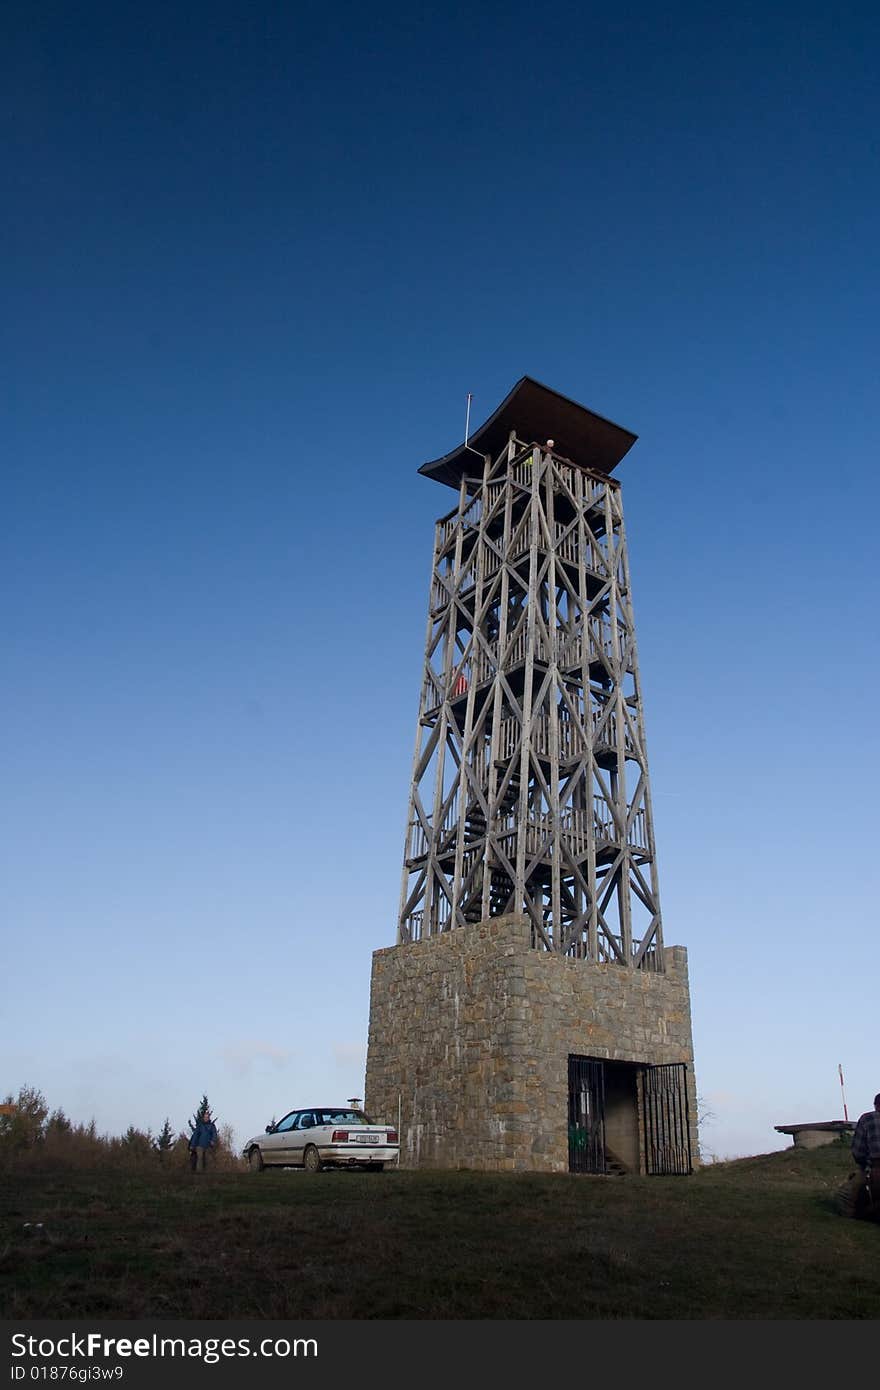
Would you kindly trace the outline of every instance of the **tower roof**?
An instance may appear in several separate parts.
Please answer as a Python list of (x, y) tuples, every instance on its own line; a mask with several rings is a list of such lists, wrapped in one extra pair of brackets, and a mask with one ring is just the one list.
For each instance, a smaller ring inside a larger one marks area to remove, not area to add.
[(421, 466), (419, 473), (457, 488), (462, 478), (472, 466), (468, 461), (470, 451), (497, 456), (514, 430), (518, 438), (528, 443), (553, 439), (555, 453), (577, 464), (610, 474), (635, 442), (637, 436), (528, 376), (523, 376), (486, 422), (471, 433), (467, 447), (463, 443), (442, 457)]

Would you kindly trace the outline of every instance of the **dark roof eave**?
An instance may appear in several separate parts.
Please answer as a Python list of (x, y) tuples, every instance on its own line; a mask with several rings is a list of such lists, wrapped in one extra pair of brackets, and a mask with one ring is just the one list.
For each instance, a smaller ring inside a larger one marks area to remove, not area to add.
[(423, 475), (457, 488), (463, 476), (478, 471), (479, 465), (476, 455), (497, 457), (513, 430), (526, 444), (554, 438), (554, 452), (576, 464), (610, 474), (636, 441), (637, 435), (610, 421), (528, 376), (523, 376), (492, 415), (471, 434), (467, 445), (463, 442), (444, 456), (422, 465), (418, 471)]

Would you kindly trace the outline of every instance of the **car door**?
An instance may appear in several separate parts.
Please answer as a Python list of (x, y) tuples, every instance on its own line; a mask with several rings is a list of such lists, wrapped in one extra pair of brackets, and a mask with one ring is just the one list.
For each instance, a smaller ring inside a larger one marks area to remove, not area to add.
[(290, 1155), (291, 1141), (300, 1112), (291, 1112), (276, 1124), (271, 1132), (267, 1134), (261, 1147), (264, 1163), (268, 1165), (281, 1165), (295, 1161)]
[(313, 1111), (299, 1112), (296, 1126), (290, 1137), (290, 1152), (291, 1156), (288, 1161), (299, 1165), (303, 1163), (304, 1150), (308, 1143), (312, 1141), (312, 1132), (315, 1126), (315, 1115)]

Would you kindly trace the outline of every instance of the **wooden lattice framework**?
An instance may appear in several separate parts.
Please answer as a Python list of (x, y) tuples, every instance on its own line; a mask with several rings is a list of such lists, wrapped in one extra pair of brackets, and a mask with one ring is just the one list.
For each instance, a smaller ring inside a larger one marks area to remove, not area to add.
[[(595, 446), (602, 430), (619, 432), (623, 454), (635, 438), (525, 377), (471, 443), (421, 471), (458, 485), (458, 506), (436, 524), (423, 679), (410, 798), (398, 935), (402, 943), (502, 914), (524, 912), (532, 922), (532, 945), (576, 958), (616, 962), (628, 968), (662, 969), (663, 951), (652, 812), (624, 521), (619, 483), (609, 475), (606, 450)], [(554, 404), (560, 413), (560, 439), (535, 444), (536, 424), (554, 423)], [(484, 453), (474, 445), (497, 445), (499, 428), (512, 423), (503, 444)]]

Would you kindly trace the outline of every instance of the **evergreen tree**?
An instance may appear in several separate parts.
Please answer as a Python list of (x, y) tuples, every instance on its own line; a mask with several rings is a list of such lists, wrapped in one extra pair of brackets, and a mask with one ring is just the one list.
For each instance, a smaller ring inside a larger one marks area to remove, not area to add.
[(72, 1124), (61, 1108), (56, 1108), (49, 1116), (45, 1123), (44, 1130), (44, 1138), (62, 1138), (70, 1134), (72, 1130)]
[(148, 1156), (153, 1150), (154, 1140), (149, 1130), (145, 1132), (139, 1130), (131, 1124), (118, 1142), (121, 1149), (127, 1155), (142, 1158)]
[(166, 1117), (163, 1127), (154, 1141), (156, 1149), (161, 1159), (172, 1150), (175, 1143), (175, 1136), (170, 1125), (169, 1119)]

